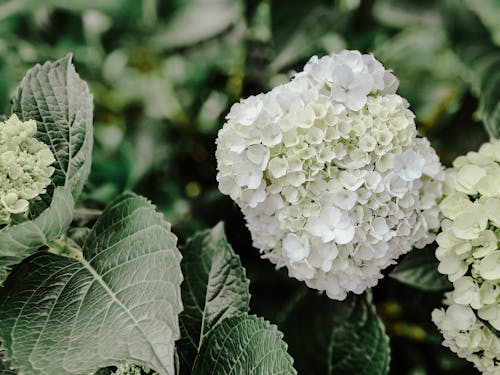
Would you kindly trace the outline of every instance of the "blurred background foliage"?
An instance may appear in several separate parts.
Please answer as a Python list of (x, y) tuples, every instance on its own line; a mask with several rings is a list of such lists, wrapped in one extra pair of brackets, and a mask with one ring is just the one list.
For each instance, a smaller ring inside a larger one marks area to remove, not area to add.
[[(92, 209), (100, 209), (121, 191), (132, 189), (148, 197), (164, 212), (182, 242), (195, 231), (224, 219), (230, 241), (241, 257), (251, 282), (252, 310), (274, 322), (282, 321), (289, 302), (297, 292), (303, 293), (301, 285), (259, 258), (258, 252), (253, 248), (241, 214), (228, 198), (219, 193), (216, 185), (215, 138), (231, 105), (240, 98), (267, 90), (288, 80), (293, 70), (299, 70), (312, 54), (322, 55), (348, 48), (371, 52), (397, 75), (400, 81), (400, 94), (408, 99), (415, 114), (420, 134), (429, 137), (444, 163), (448, 164), (458, 155), (476, 148), (488, 138), (480, 122), (477, 99), (482, 83), (470, 70), (481, 52), (496, 51), (496, 56), (485, 60), (482, 71), (500, 71), (500, 2), (496, 0), (311, 0), (307, 1), (273, 0), (4, 0), (0, 2), (0, 113), (9, 113), (11, 95), (27, 69), (36, 63), (59, 58), (71, 51), (80, 74), (89, 84), (95, 100), (95, 146), (92, 172), (85, 193), (79, 220), (84, 223)], [(430, 311), (441, 302), (442, 294), (419, 291), (386, 277), (374, 291), (374, 300), (391, 338), (392, 355), (391, 375), (474, 374), (473, 368), (440, 345), (441, 338), (430, 320)], [(485, 45), (480, 52), (460, 47), (464, 43)], [(318, 308), (318, 314), (329, 310)], [(297, 363), (298, 370), (306, 365)]]

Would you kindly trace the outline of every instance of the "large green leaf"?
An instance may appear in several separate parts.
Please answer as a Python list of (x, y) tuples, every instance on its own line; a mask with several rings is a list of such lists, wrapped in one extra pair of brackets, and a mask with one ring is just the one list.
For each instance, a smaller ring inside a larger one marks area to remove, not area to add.
[(448, 0), (444, 2), (443, 17), (447, 23), (447, 30), (456, 52), (470, 72), (468, 75), (479, 100), (478, 116), (484, 124), (486, 130), (491, 137), (500, 139), (500, 48), (492, 42), (490, 33), (475, 13), (468, 9), (463, 0)]
[(0, 335), (6, 358), (23, 373), (47, 375), (87, 374), (119, 362), (126, 362), (144, 365), (157, 371), (162, 375), (174, 375), (174, 341), (179, 338), (178, 315), (182, 308), (180, 289), (182, 278), (180, 267), (181, 256), (176, 247), (176, 238), (170, 231), (170, 226), (146, 199), (131, 194), (124, 194), (111, 204), (99, 218), (83, 246), (83, 259), (77, 260), (46, 252), (36, 253), (14, 268), (0, 291)]
[(223, 224), (221, 223), (211, 230), (202, 231), (189, 240), (183, 249), (183, 258), (181, 265), (184, 277), (184, 282), (181, 287), (184, 310), (180, 315), (181, 339), (178, 343), (179, 355), (190, 369), (205, 337), (214, 326), (225, 318), (249, 312), (249, 284), (239, 258), (234, 252), (225, 237)]
[(72, 196), (68, 189), (61, 187), (57, 187), (54, 192), (53, 198), (50, 206), (32, 221), (28, 221), (12, 226), (0, 230), (0, 284), (3, 282), (7, 274), (8, 267), (18, 263), (34, 251), (63, 235), (71, 223), (73, 216), (74, 201)]
[(290, 353), (295, 360), (297, 369), (300, 374), (317, 375), (382, 375), (388, 373), (390, 357), (389, 341), (381, 321), (378, 317), (369, 297), (366, 293), (360, 296), (350, 293), (345, 301), (335, 301), (309, 290), (304, 290), (297, 296), (284, 314), (285, 318), (280, 326), (286, 336)]
[(423, 249), (415, 249), (405, 256), (392, 271), (389, 276), (403, 283), (425, 291), (440, 291), (450, 289), (452, 286), (446, 275), (440, 274), (437, 270), (439, 263), (434, 254), (434, 248), (430, 246)]
[(205, 375), (212, 374), (223, 375), (236, 374), (244, 375), (297, 374), (293, 366), (293, 360), (287, 352), (287, 344), (282, 340), (283, 335), (277, 328), (261, 318), (245, 314), (225, 319), (211, 330), (203, 344), (193, 367), (192, 375)]
[[(13, 111), (23, 120), (33, 119), (37, 121), (38, 131), (36, 137), (50, 147), (56, 159), (54, 164), (55, 170), (52, 181), (55, 186), (65, 186), (70, 189), (76, 202), (90, 171), (93, 136), (92, 118), (93, 114), (93, 101), (87, 85), (77, 74), (71, 60), (71, 54), (54, 62), (47, 62), (43, 65), (37, 65), (28, 71), (23, 79), (13, 100)], [(46, 194), (41, 198), (45, 205), (36, 204), (34, 211), (39, 213), (49, 205), (51, 197)]]

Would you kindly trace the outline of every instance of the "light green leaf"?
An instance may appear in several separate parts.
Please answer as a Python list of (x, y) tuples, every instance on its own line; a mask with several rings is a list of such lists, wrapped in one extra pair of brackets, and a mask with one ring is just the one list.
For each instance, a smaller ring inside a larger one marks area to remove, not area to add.
[(389, 339), (385, 333), (384, 327), (375, 310), (370, 298), (366, 293), (360, 296), (351, 294), (343, 301), (335, 301), (309, 290), (303, 290), (295, 299), (284, 315), (283, 322), (280, 326), (286, 337), (289, 347), (290, 354), (295, 358), (297, 370), (300, 374), (317, 375), (382, 375), (388, 373), (390, 357)]
[[(71, 60), (71, 54), (61, 59), (53, 62), (47, 62), (43, 65), (37, 65), (28, 71), (23, 79), (13, 100), (13, 111), (23, 120), (33, 119), (37, 121), (38, 130), (36, 138), (48, 145), (52, 151), (56, 160), (54, 164), (55, 170), (52, 181), (55, 186), (67, 186), (71, 191), (76, 202), (90, 171), (93, 140), (93, 129), (92, 125), (93, 107), (92, 97), (86, 84), (77, 74)], [(36, 204), (31, 210), (39, 213), (49, 205), (50, 197), (46, 194), (41, 198), (45, 205)]]
[(434, 249), (431, 247), (427, 247), (423, 249), (415, 249), (405, 256), (392, 271), (389, 276), (403, 283), (425, 291), (440, 291), (450, 289), (452, 286), (446, 275), (440, 274), (437, 270), (439, 263), (434, 254)]
[(174, 375), (174, 341), (179, 338), (178, 315), (182, 308), (180, 289), (182, 278), (180, 267), (181, 256), (176, 247), (176, 238), (170, 231), (170, 226), (146, 199), (129, 193), (121, 196), (108, 207), (99, 218), (83, 246), (83, 259), (77, 260), (46, 252), (36, 253), (14, 268), (0, 291), (0, 340), (5, 350), (5, 357), (22, 373), (37, 375), (89, 374), (101, 368), (125, 362), (143, 365), (153, 369), (164, 375)]
[(0, 284), (4, 281), (9, 267), (18, 263), (34, 251), (64, 234), (71, 223), (73, 216), (74, 202), (71, 194), (68, 189), (61, 187), (57, 187), (54, 192), (53, 198), (50, 207), (44, 211), (32, 221), (28, 221), (12, 226), (6, 227), (0, 231)]
[(180, 315), (181, 339), (178, 343), (178, 348), (180, 356), (190, 369), (205, 337), (214, 326), (225, 318), (249, 312), (249, 284), (239, 258), (228, 243), (224, 233), (224, 227), (221, 222), (211, 230), (202, 231), (189, 240), (183, 249), (182, 271), (185, 279), (181, 287), (184, 310)]
[(163, 49), (169, 49), (189, 46), (198, 42), (209, 39), (221, 33), (239, 20), (242, 15), (243, 9), (241, 0), (192, 0), (194, 1), (185, 2), (184, 6), (179, 8), (172, 16), (172, 20), (164, 29), (159, 31), (151, 40), (152, 45), (156, 48)]
[(415, 2), (411, 0), (406, 1), (396, 0), (386, 0), (384, 1), (377, 1), (373, 3), (373, 16), (377, 21), (383, 25), (393, 28), (403, 29), (408, 27), (419, 26), (423, 32), (428, 27), (434, 28), (440, 25), (441, 21), (439, 14), (435, 8), (439, 5), (431, 2)]
[(220, 375), (238, 374), (244, 375), (297, 374), (293, 366), (293, 360), (287, 352), (287, 344), (282, 340), (283, 334), (273, 325), (261, 318), (245, 314), (225, 319), (211, 330), (203, 344), (194, 364), (192, 375), (199, 375), (215, 374)]

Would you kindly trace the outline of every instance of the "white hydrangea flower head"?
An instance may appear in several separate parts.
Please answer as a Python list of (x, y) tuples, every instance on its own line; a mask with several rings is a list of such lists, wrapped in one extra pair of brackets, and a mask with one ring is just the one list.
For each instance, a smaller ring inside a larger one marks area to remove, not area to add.
[(440, 222), (437, 202), (441, 197), (444, 172), (437, 156), (426, 139), (417, 137), (413, 113), (409, 110), (407, 101), (395, 93), (398, 85), (396, 77), (371, 55), (352, 50), (319, 58), (313, 57), (291, 81), (268, 92), (247, 98), (233, 105), (217, 140), (218, 179), (220, 192), (230, 196), (242, 209), (255, 246), (266, 257), (279, 267), (286, 266), (291, 276), (304, 281), (310, 287), (326, 292), (330, 298), (343, 300), (349, 291), (361, 293), (368, 287), (374, 286), (382, 276), (381, 271), (414, 246), (421, 247), (433, 241)]
[(500, 140), (494, 140), (483, 145), (478, 152), (471, 152), (456, 159), (452, 167), (446, 171), (447, 179), (445, 197), (439, 206), (443, 215), (442, 231), (437, 237), (438, 247), (435, 255), (440, 261), (438, 270), (448, 276), (454, 287), (445, 302), (449, 308), (433, 311), (433, 320), (444, 336), (444, 345), (449, 347), (460, 356), (474, 363), (477, 368), (485, 374), (492, 375), (500, 374), (500, 263), (500, 249), (498, 245), (500, 240)]
[(34, 138), (37, 128), (35, 120), (21, 121), (14, 113), (6, 122), (0, 122), (0, 225), (10, 224), (12, 214), (26, 214), (29, 207), (29, 201), (37, 197), (46, 191), (46, 187), (50, 184), (54, 169), (51, 165), (55, 160), (53, 154), (48, 146)]

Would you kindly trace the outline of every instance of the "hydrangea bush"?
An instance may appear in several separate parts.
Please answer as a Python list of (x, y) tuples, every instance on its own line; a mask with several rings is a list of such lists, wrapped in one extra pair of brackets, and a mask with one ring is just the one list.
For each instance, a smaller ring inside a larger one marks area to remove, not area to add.
[[(93, 374), (139, 375), (146, 374), (171, 375), (188, 372), (194, 375), (222, 374), (221, 370), (231, 367), (234, 373), (245, 374), (250, 367), (255, 375), (278, 373), (293, 375), (297, 374), (281, 332), (267, 321), (249, 313), (249, 282), (239, 258), (226, 240), (222, 224), (197, 234), (184, 245), (182, 257), (170, 224), (147, 199), (129, 192), (118, 195), (102, 212), (91, 211), (89, 227), (81, 224), (82, 218), (73, 221), (75, 206), (87, 178), (92, 154), (92, 98), (87, 85), (77, 74), (69, 56), (33, 67), (22, 80), (13, 101), (12, 116), (0, 126), (0, 374), (50, 375)], [(14, 215), (22, 216), (24, 220), (13, 220)], [(26, 216), (32, 202), (35, 209)], [(377, 316), (371, 311), (370, 318), (377, 320)], [(383, 335), (380, 325), (375, 333)]]
[(449, 307), (434, 310), (432, 318), (444, 336), (444, 345), (449, 347), (460, 356), (472, 361), (484, 374), (493, 375), (500, 373), (500, 250), (499, 246), (500, 236), (500, 140), (495, 140), (483, 145), (478, 152), (471, 152), (456, 159), (453, 164), (453, 168), (447, 170), (447, 187), (446, 196), (439, 206), (444, 217), (442, 224), (442, 231), (437, 237), (436, 257), (440, 260), (438, 271), (447, 275), (455, 290), (447, 294), (445, 303)]
[[(389, 335), (413, 332), (398, 321), (393, 325), (387, 309), (369, 289), (386, 273), (394, 279), (428, 292), (454, 289), (446, 294), (445, 308), (435, 310), (431, 316), (444, 337), (444, 344), (488, 375), (499, 375), (500, 281), (500, 141), (493, 140), (478, 151), (456, 159), (454, 167), (445, 172), (428, 140), (417, 136), (414, 117), (406, 100), (396, 94), (398, 80), (373, 57), (353, 50), (313, 59), (287, 83), (233, 105), (217, 138), (218, 183), (221, 191), (237, 202), (245, 217), (255, 246), (278, 267), (287, 267), (289, 275), (306, 283), (314, 291), (282, 277), (291, 290), (288, 304), (274, 303), (276, 325), (251, 313), (250, 282), (239, 256), (227, 241), (223, 222), (178, 240), (170, 223), (148, 199), (125, 191), (97, 211), (81, 194), (90, 170), (93, 141), (93, 99), (87, 84), (77, 75), (70, 56), (30, 68), (15, 93), (10, 117), (0, 127), (0, 373), (35, 375), (208, 375), (334, 374), (388, 375), (391, 364)], [(383, 271), (404, 253), (411, 251), (393, 270)], [(417, 340), (431, 338), (417, 329)], [(436, 252), (430, 249), (438, 231)]]
[(23, 215), (27, 213), (29, 208), (29, 201), (46, 192), (46, 188), (51, 182), (51, 177), (55, 169), (52, 165), (55, 161), (53, 153), (47, 145), (34, 138), (37, 131), (36, 121), (30, 120), (23, 122), (14, 114), (4, 122), (0, 122), (0, 226), (11, 223), (12, 215)]
[(220, 191), (234, 199), (244, 214), (255, 246), (267, 258), (279, 267), (287, 266), (290, 276), (304, 281), (310, 287), (326, 292), (330, 298), (343, 300), (348, 292), (362, 293), (367, 287), (374, 286), (382, 276), (381, 271), (413, 247), (422, 247), (432, 241), (439, 226), (439, 211), (436, 204), (442, 195), (443, 168), (426, 138), (417, 138), (413, 113), (409, 110), (407, 101), (395, 93), (399, 84), (395, 76), (371, 55), (348, 50), (320, 58), (313, 57), (290, 82), (277, 87), (267, 93), (245, 99), (233, 106), (217, 139), (218, 182)]

